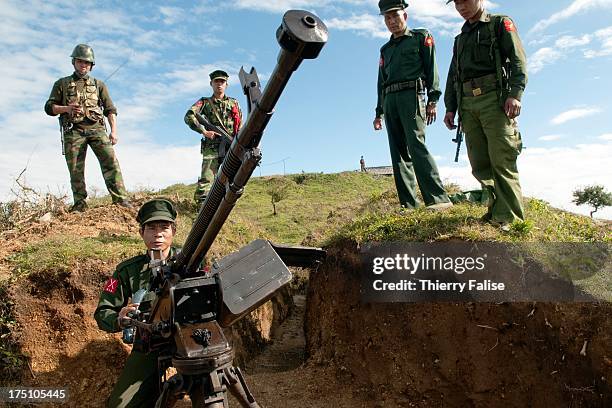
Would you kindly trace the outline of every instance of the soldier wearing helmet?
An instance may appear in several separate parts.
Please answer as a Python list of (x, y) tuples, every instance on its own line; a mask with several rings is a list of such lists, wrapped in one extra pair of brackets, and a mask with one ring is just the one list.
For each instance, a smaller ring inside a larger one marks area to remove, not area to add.
[(435, 161), (429, 152), (425, 143), (425, 127), (436, 120), (436, 104), (441, 94), (435, 54), (434, 39), (430, 32), (424, 29), (408, 29), (407, 24), (406, 0), (380, 0), (378, 4), (386, 25), (391, 34), (391, 38), (381, 49), (380, 53), (378, 77), (378, 97), (375, 118), (373, 124), (375, 130), (381, 130), (383, 118), (386, 123), (394, 176), (400, 203), (404, 207), (412, 209), (421, 205), (417, 202), (416, 187), (418, 183), (424, 201), (428, 208), (437, 210), (452, 206), (442, 184)]
[[(71, 55), (74, 73), (55, 82), (44, 108), (46, 113), (51, 116), (60, 115), (60, 123), (62, 131), (62, 147), (70, 175), (74, 203), (70, 211), (83, 211), (87, 208), (86, 199), (87, 195), (84, 174), (85, 159), (88, 145), (92, 149), (100, 164), (105, 183), (113, 203), (126, 207), (130, 207), (120, 168), (113, 147), (118, 141), (116, 117), (117, 111), (109, 95), (106, 85), (100, 80), (89, 75), (95, 63), (94, 51), (89, 45), (79, 44), (74, 49)], [(108, 119), (111, 130), (107, 136), (104, 117)]]

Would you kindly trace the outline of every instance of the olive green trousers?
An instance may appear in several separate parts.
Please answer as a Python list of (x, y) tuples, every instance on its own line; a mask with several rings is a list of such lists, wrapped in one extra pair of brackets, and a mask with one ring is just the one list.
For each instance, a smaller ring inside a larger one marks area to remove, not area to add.
[(524, 214), (523, 201), (517, 165), (517, 158), (522, 149), (522, 142), (520, 133), (517, 128), (516, 121), (507, 117), (500, 105), (495, 92), (490, 92), (483, 95), (472, 97), (462, 97), (460, 115), (466, 138), (467, 151), (473, 175), (490, 193), (488, 218), (493, 222), (502, 223), (510, 223), (516, 220), (524, 220)]
[(450, 202), (441, 181), (436, 164), (425, 143), (425, 124), (423, 119), (417, 112), (416, 89), (407, 89), (402, 91), (386, 94), (384, 101), (384, 117), (387, 130), (394, 177), (399, 199), (401, 205), (411, 209), (418, 207), (416, 192), (416, 187), (418, 183), (425, 205)]
[(132, 351), (126, 361), (124, 368), (107, 401), (107, 407), (112, 408), (134, 408), (138, 407), (147, 408), (153, 407), (159, 396), (159, 381), (161, 374), (158, 370), (158, 354), (154, 352), (147, 354), (136, 351)]

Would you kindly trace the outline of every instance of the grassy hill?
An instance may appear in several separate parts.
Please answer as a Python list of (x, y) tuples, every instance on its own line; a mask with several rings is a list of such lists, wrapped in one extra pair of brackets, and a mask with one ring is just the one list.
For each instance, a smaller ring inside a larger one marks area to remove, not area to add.
[[(278, 177), (255, 178), (250, 181), (210, 252), (209, 257), (220, 257), (257, 238), (265, 238), (278, 243), (318, 246), (330, 246), (345, 239), (360, 243), (371, 241), (446, 241), (453, 240), (519, 242), (612, 242), (610, 223), (597, 222), (586, 217), (558, 210), (538, 199), (526, 199), (527, 221), (514, 224), (507, 234), (478, 220), (487, 210), (481, 206), (463, 203), (443, 212), (435, 212), (424, 209), (409, 211), (400, 209), (392, 178), (354, 172), (337, 174), (301, 174)], [(17, 281), (32, 276), (42, 276), (52, 282), (82, 268), (100, 270), (101, 282), (118, 262), (143, 251), (134, 211), (111, 206), (108, 196), (90, 201), (90, 209), (84, 214), (55, 213), (52, 222), (31, 222), (0, 233), (9, 244), (0, 250), (0, 359), (3, 368), (18, 367), (19, 353), (10, 339), (16, 323), (11, 311), (15, 299), (11, 299), (8, 288)], [(183, 243), (197, 210), (192, 199), (195, 185), (174, 185), (157, 192), (134, 192), (134, 202), (139, 204), (154, 196), (168, 197), (176, 203), (179, 211), (177, 243)], [(594, 276), (583, 285), (599, 298), (612, 300), (612, 276), (608, 273)], [(275, 193), (280, 200), (275, 203), (277, 215), (273, 214), (272, 197)], [(92, 287), (100, 282), (91, 282)]]

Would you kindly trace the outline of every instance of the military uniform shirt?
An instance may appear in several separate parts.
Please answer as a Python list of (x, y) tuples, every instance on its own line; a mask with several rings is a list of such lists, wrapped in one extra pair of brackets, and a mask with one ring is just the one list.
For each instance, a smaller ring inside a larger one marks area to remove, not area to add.
[(461, 33), (456, 37), (452, 61), (450, 65), (445, 92), (445, 100), (446, 110), (450, 112), (457, 112), (457, 96), (454, 83), (457, 79), (461, 83), (490, 74), (497, 74), (496, 59), (489, 25), (499, 22), (499, 26), (494, 27), (494, 32), (498, 34), (499, 47), (503, 66), (505, 61), (509, 60), (510, 76), (508, 81), (510, 88), (508, 96), (521, 100), (527, 81), (526, 58), (523, 46), (514, 23), (509, 17), (503, 16), (496, 18), (487, 12), (483, 12), (480, 20), (472, 24), (466, 21), (462, 28)]
[[(201, 134), (199, 124), (194, 113), (199, 113), (209, 119), (211, 123), (225, 130), (229, 135), (234, 136), (239, 132), (242, 119), (242, 114), (237, 100), (228, 96), (224, 96), (221, 100), (211, 97), (203, 97), (197, 100), (187, 112), (184, 118), (185, 123), (193, 130)], [(214, 141), (218, 144), (218, 138)]]
[[(94, 317), (97, 322), (100, 329), (109, 332), (117, 332), (121, 330), (117, 321), (119, 311), (128, 304), (128, 300), (140, 289), (148, 290), (150, 285), (151, 273), (149, 266), (150, 258), (148, 254), (142, 254), (129, 259), (119, 264), (112, 276), (106, 282), (100, 295), (99, 302), (97, 307), (94, 313)], [(176, 254), (176, 248), (171, 248), (169, 258)]]
[(434, 39), (428, 31), (424, 29), (411, 30), (407, 28), (404, 34), (397, 38), (392, 38), (381, 49), (377, 87), (378, 93), (378, 99), (376, 109), (376, 116), (379, 117), (383, 114), (384, 88), (392, 84), (415, 80), (420, 78), (424, 80), (428, 93), (428, 101), (437, 102), (441, 94), (436, 60)]
[[(52, 110), (52, 105), (66, 106), (73, 101), (79, 103), (84, 112), (79, 122), (73, 125), (82, 130), (87, 130), (104, 129), (103, 119), (102, 115), (117, 114), (117, 110), (111, 99), (107, 88), (103, 81), (94, 78), (88, 75), (82, 78), (74, 73), (71, 75), (57, 80), (53, 86), (51, 93), (44, 107), (46, 113), (51, 116), (55, 116)], [(68, 122), (73, 122), (68, 114), (64, 113), (61, 117), (63, 123)]]

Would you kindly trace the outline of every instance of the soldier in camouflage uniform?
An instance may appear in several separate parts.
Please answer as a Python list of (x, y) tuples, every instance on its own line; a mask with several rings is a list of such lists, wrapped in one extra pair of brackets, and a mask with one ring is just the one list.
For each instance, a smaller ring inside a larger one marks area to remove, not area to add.
[[(46, 113), (51, 116), (59, 115), (63, 134), (63, 150), (69, 170), (74, 203), (70, 211), (83, 211), (86, 207), (85, 200), (87, 196), (84, 174), (85, 161), (88, 145), (91, 147), (100, 164), (105, 182), (113, 203), (126, 207), (130, 207), (120, 168), (113, 147), (118, 141), (116, 121), (117, 111), (110, 97), (106, 86), (101, 80), (91, 77), (89, 73), (95, 64), (93, 49), (86, 44), (79, 44), (74, 49), (71, 55), (74, 73), (55, 82), (49, 98), (44, 107)], [(111, 129), (110, 135), (105, 134), (104, 115), (108, 118)]]
[[(201, 127), (194, 114), (199, 113), (204, 116), (213, 124), (225, 130), (228, 135), (236, 136), (239, 132), (242, 120), (242, 114), (237, 100), (224, 94), (227, 87), (229, 76), (225, 71), (215, 69), (210, 75), (210, 83), (214, 94), (210, 97), (203, 97), (197, 100), (187, 112), (184, 118), (185, 123), (193, 130), (203, 136), (201, 140), (201, 151), (203, 158), (200, 177), (193, 199), (200, 204), (204, 201), (220, 165), (224, 159), (223, 155), (229, 145), (229, 141), (223, 140), (222, 136), (213, 131), (208, 131)], [(220, 146), (225, 142), (225, 147)]]
[(521, 110), (521, 99), (527, 82), (526, 61), (525, 53), (515, 25), (510, 17), (490, 14), (484, 10), (484, 0), (455, 0), (455, 8), (466, 21), (459, 35), (455, 39), (452, 61), (449, 70), (445, 94), (446, 113), (444, 121), (448, 129), (455, 129), (455, 114), (459, 111), (460, 123), (466, 135), (467, 152), (474, 176), (489, 193), (489, 208), (483, 219), (506, 230), (510, 230), (510, 224), (516, 220), (524, 220), (523, 202), (517, 166), (517, 157), (523, 147), (516, 120)]
[(433, 36), (425, 29), (408, 29), (407, 24), (407, 14), (405, 9), (409, 5), (403, 0), (381, 0), (378, 4), (386, 25), (392, 35), (389, 41), (381, 48), (377, 88), (378, 96), (374, 129), (382, 130), (383, 114), (387, 129), (394, 176), (400, 203), (404, 207), (412, 209), (419, 206), (416, 196), (416, 184), (420, 188), (425, 204), (432, 209), (443, 209), (452, 206), (441, 182), (436, 164), (425, 144), (425, 126), (434, 122), (436, 118), (436, 104), (441, 94), (437, 69)]
[[(134, 257), (119, 264), (113, 274), (104, 285), (94, 317), (100, 329), (112, 333), (119, 332), (122, 328), (119, 323), (120, 319), (137, 308), (129, 301), (139, 289), (149, 290), (151, 271), (148, 265), (152, 258), (167, 259), (175, 255), (177, 249), (171, 246), (176, 232), (175, 222), (177, 214), (173, 206), (168, 200), (154, 199), (143, 204), (136, 218), (140, 225), (140, 234), (148, 251), (144, 254)], [(159, 382), (161, 374), (158, 364), (158, 353), (152, 352), (147, 354), (133, 349), (128, 358), (122, 372), (107, 402), (107, 407), (153, 407), (159, 395)], [(152, 300), (153, 292), (148, 292), (142, 301)]]

